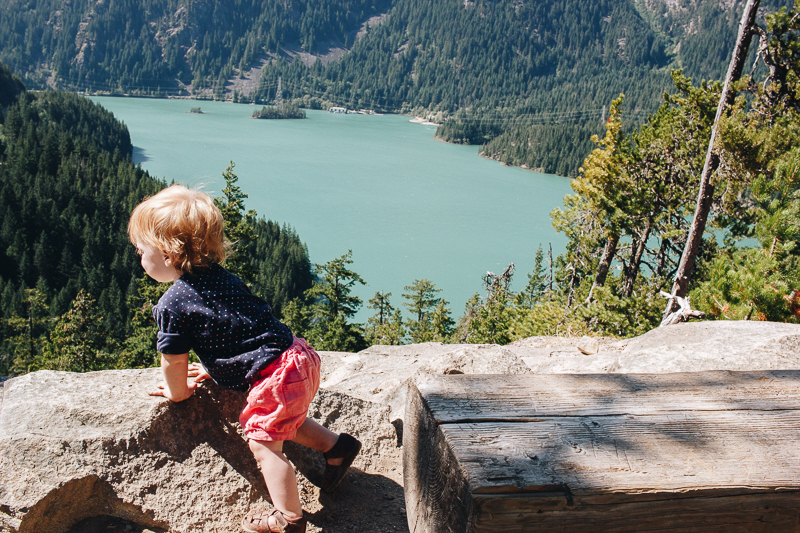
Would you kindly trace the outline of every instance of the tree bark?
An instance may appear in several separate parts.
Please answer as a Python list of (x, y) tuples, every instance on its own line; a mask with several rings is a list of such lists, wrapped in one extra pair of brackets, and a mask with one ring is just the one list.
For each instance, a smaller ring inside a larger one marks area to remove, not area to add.
[(587, 304), (593, 300), (593, 292), (596, 287), (604, 285), (609, 271), (612, 260), (616, 253), (619, 237), (619, 233), (613, 233), (607, 240), (599, 263), (596, 276), (586, 301)]
[(645, 250), (648, 238), (653, 224), (648, 220), (643, 233), (640, 239), (634, 239), (631, 246), (631, 256), (628, 264), (624, 271), (625, 281), (620, 295), (624, 298), (629, 297), (633, 290), (634, 284), (639, 272), (642, 257)]
[(724, 84), (711, 133), (705, 162), (701, 176), (695, 215), (693, 220), (671, 292), (673, 297), (669, 299), (664, 314), (665, 318), (675, 311), (678, 305), (676, 297), (685, 298), (713, 200), (714, 186), (709, 179), (719, 164), (719, 155), (714, 153), (714, 146), (717, 136), (720, 119), (725, 109), (733, 103), (736, 95), (731, 86), (741, 75), (753, 33), (753, 28), (760, 0), (748, 0), (743, 12), (736, 43)]

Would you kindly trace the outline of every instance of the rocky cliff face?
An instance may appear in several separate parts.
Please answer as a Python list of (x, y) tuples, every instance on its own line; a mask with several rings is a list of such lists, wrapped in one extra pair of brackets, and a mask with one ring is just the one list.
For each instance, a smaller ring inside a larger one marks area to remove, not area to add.
[[(87, 532), (92, 517), (114, 517), (127, 523), (129, 531), (224, 532), (238, 531), (240, 517), (252, 506), (267, 505), (267, 490), (236, 421), (244, 396), (212, 385), (202, 386), (192, 398), (178, 405), (146, 394), (160, 382), (160, 369), (95, 372), (84, 374), (42, 371), (4, 381), (0, 390), (0, 532)], [(800, 369), (800, 325), (747, 322), (700, 322), (661, 328), (631, 340), (600, 339), (594, 347), (584, 339), (541, 337), (526, 339), (507, 346), (426, 344), (401, 346), (376, 346), (356, 354), (323, 352), (323, 386), (308, 414), (335, 431), (352, 433), (364, 442), (362, 453), (340, 488), (332, 495), (321, 494), (316, 487), (324, 464), (320, 454), (287, 442), (286, 451), (298, 471), (302, 499), (311, 523), (309, 531), (405, 531), (400, 450), (405, 389), (409, 380), (421, 374), (488, 373), (537, 373), (676, 372), (707, 370)]]

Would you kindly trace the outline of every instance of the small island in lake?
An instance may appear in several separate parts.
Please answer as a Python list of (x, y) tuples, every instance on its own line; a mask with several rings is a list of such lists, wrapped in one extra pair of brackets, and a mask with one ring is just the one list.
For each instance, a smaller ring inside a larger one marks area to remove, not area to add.
[(302, 119), (306, 118), (305, 111), (301, 109), (295, 104), (285, 104), (278, 107), (271, 107), (263, 106), (261, 110), (253, 111), (252, 118), (263, 119)]
[(197, 114), (201, 114), (205, 113), (201, 110), (201, 107), (192, 107), (189, 112), (190, 113)]

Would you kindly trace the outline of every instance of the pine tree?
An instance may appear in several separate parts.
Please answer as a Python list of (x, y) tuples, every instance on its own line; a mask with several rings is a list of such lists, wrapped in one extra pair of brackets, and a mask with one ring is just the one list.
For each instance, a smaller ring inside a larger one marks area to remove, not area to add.
[(103, 325), (100, 310), (93, 299), (84, 290), (80, 290), (72, 304), (71, 309), (57, 320), (41, 359), (37, 365), (41, 368), (78, 372), (84, 372), (112, 368), (116, 365), (114, 355), (119, 347)]
[(129, 322), (128, 331), (118, 358), (118, 368), (144, 368), (157, 366), (159, 362), (156, 345), (158, 328), (153, 317), (153, 308), (160, 298), (170, 286), (168, 283), (159, 284), (146, 275), (144, 274), (134, 282), (135, 291), (127, 297)]
[(309, 328), (304, 334), (317, 349), (340, 351), (357, 351), (365, 347), (361, 326), (348, 322), (357, 312), (362, 304), (362, 299), (350, 293), (356, 284), (366, 285), (362, 277), (348, 267), (353, 263), (351, 249), (347, 253), (324, 264), (315, 264), (317, 279), (306, 294), (306, 298), (312, 301)]
[(405, 336), (405, 330), (401, 314), (398, 309), (394, 308), (390, 302), (391, 293), (386, 293), (378, 291), (373, 298), (369, 300), (367, 307), (376, 311), (375, 315), (369, 318), (365, 330), (364, 337), (367, 343), (371, 345), (397, 345), (402, 344), (403, 337)]
[(14, 348), (14, 358), (11, 370), (12, 375), (20, 375), (31, 371), (35, 369), (44, 343), (49, 323), (47, 295), (36, 289), (25, 289), (22, 302), (25, 314), (21, 317), (13, 316), (9, 318), (7, 324), (12, 333), (10, 341)]
[(432, 320), (432, 313), (443, 300), (436, 295), (442, 291), (435, 287), (434, 283), (427, 279), (416, 279), (411, 285), (403, 287), (406, 292), (402, 295), (407, 301), (402, 304), (411, 311), (413, 317), (405, 321), (412, 343), (420, 343), (433, 341), (435, 336)]
[(256, 281), (256, 271), (249, 258), (248, 249), (257, 238), (254, 228), (256, 223), (256, 214), (254, 210), (245, 211), (244, 200), (248, 197), (237, 184), (239, 178), (233, 171), (235, 164), (232, 160), (222, 175), (225, 181), (225, 186), (222, 190), (223, 196), (214, 199), (214, 203), (221, 211), (225, 224), (225, 237), (231, 248), (226, 258), (225, 267), (249, 285)]

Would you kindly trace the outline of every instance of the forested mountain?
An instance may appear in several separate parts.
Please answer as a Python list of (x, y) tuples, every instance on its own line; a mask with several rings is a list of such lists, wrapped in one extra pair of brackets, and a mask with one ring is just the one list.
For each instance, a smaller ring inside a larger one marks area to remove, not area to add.
[[(259, 0), (216, 1), (160, 0), (65, 3), (52, 0), (0, 0), (0, 60), (9, 64), (33, 88), (47, 84), (79, 90), (158, 95), (180, 93), (260, 101), (274, 100), (278, 77), (282, 77), (283, 95), (311, 108), (329, 104), (398, 112), (435, 113), (450, 119), (438, 134), (445, 141), (483, 143), (505, 134), (483, 149), (484, 155), (506, 162), (571, 175), (591, 147), (587, 137), (602, 130), (603, 107), (625, 92), (626, 120), (637, 124), (657, 108), (663, 91), (670, 89), (669, 71), (676, 67), (695, 80), (721, 78), (725, 70), (744, 0), (620, 0), (527, 2), (522, 0), (403, 0), (367, 2), (360, 0)], [(260, 67), (260, 83), (242, 84), (235, 78), (246, 75), (251, 67)], [(791, 0), (763, 0), (764, 11), (791, 4)]]
[[(151, 364), (155, 353), (155, 328), (148, 308), (158, 291), (145, 280), (134, 247), (129, 243), (126, 229), (131, 210), (144, 198), (166, 186), (132, 163), (132, 146), (127, 128), (101, 107), (74, 93), (47, 91), (39, 93), (25, 92), (20, 82), (0, 64), (0, 101), (9, 103), (0, 126), (0, 330), (0, 375), (41, 367), (83, 370), (117, 366)], [(312, 286), (308, 251), (292, 228), (257, 218), (254, 213), (245, 222), (255, 236), (240, 247), (254, 290), (272, 300), (277, 310)], [(90, 336), (96, 353), (105, 352), (103, 361), (75, 363), (62, 352), (60, 333), (72, 329), (84, 339), (64, 341), (73, 351)]]
[[(4, 109), (16, 99), (17, 95), (25, 90), (25, 86), (19, 78), (12, 74), (9, 68), (5, 65), (0, 64), (0, 109)], [(0, 123), (2, 123), (3, 117), (0, 113)]]
[(390, 5), (360, 0), (294, 0), (289, 2), (273, 0), (194, 1), (184, 0), (155, 0), (91, 2), (65, 2), (58, 0), (4, 0), (0, 5), (0, 60), (35, 87), (45, 86), (50, 75), (55, 85), (91, 90), (132, 92), (142, 94), (164, 94), (181, 90), (187, 84), (196, 92), (231, 77), (234, 69), (248, 69), (262, 54), (278, 51), (281, 46), (291, 43), (301, 44), (307, 50), (313, 49), (318, 40), (334, 40), (348, 46), (362, 22)]

